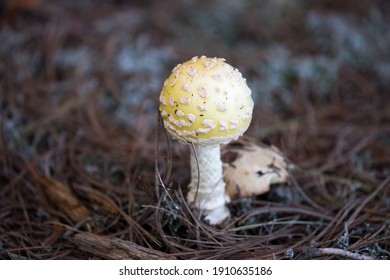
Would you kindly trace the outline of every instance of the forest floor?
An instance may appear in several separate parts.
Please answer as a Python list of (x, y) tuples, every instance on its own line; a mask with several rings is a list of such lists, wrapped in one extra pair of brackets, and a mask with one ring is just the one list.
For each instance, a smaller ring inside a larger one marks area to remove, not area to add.
[[(337, 1), (333, 0), (299, 1), (226, 1), (222, 0), (204, 1), (96, 1), (26, 1), (37, 5), (11, 11), (10, 1), (2, 1), (0, 40), (0, 259), (355, 259), (390, 259), (390, 1)], [(233, 199), (228, 206), (232, 214), (230, 220), (218, 227), (209, 226), (191, 213), (184, 198), (190, 174), (189, 147), (168, 139), (158, 118), (158, 98), (164, 81), (176, 64), (200, 55), (223, 57), (242, 72), (252, 90), (255, 107), (252, 123), (245, 135), (257, 140), (271, 142), (281, 150), (292, 165), (289, 184), (274, 185), (268, 193), (254, 197)], [(155, 180), (157, 173), (163, 177), (164, 185)]]

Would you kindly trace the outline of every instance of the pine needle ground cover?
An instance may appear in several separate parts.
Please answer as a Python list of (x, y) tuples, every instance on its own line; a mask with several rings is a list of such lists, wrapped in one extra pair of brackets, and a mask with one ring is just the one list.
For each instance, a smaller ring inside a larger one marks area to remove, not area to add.
[[(390, 259), (390, 8), (388, 1), (241, 1), (103, 1), (38, 1), (34, 7), (2, 7), (0, 38), (0, 259)], [(255, 106), (252, 123), (246, 134), (260, 142), (271, 143), (279, 148), (294, 167), (291, 171), (289, 184), (274, 185), (268, 193), (248, 198), (236, 198), (228, 205), (232, 218), (219, 227), (210, 226), (198, 219), (187, 206), (185, 196), (190, 179), (188, 147), (176, 143), (167, 136), (158, 117), (158, 97), (165, 79), (174, 65), (198, 55), (223, 57), (240, 69), (251, 88)]]

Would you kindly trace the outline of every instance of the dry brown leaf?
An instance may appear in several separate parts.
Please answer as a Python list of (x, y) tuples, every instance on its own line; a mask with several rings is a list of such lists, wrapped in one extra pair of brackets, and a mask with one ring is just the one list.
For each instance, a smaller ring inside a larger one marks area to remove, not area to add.
[(48, 177), (44, 177), (42, 183), (43, 190), (50, 200), (52, 204), (66, 213), (74, 222), (78, 222), (85, 221), (90, 215), (89, 211), (74, 195), (71, 191), (68, 186), (60, 182)]
[(78, 185), (77, 188), (77, 192), (81, 194), (82, 198), (83, 197), (93, 203), (92, 204), (97, 206), (111, 214), (117, 214), (118, 212), (118, 207), (115, 203), (109, 196), (98, 190), (86, 185)]
[(286, 158), (282, 154), (276, 146), (257, 143), (249, 138), (245, 137), (222, 148), (222, 159), (224, 163), (224, 179), (226, 183), (226, 189), (230, 198), (244, 197), (262, 194), (268, 192), (271, 184), (282, 183), (287, 182), (289, 177)]
[(67, 215), (72, 221), (77, 222), (75, 223), (84, 221), (90, 217), (90, 213), (88, 209), (80, 202), (78, 198), (74, 195), (69, 187), (63, 183), (52, 178), (44, 175), (39, 172), (35, 167), (31, 167), (31, 170), (37, 182), (47, 201), (52, 207), (56, 208)]

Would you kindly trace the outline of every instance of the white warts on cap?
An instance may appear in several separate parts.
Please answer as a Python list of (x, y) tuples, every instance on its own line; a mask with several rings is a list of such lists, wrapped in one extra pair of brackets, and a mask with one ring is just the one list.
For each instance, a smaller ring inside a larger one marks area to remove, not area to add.
[(220, 131), (224, 131), (228, 129), (228, 125), (227, 122), (223, 121), (220, 121), (219, 123), (220, 127)]
[(203, 126), (213, 129), (216, 127), (215, 122), (214, 124), (214, 120), (206, 119), (201, 122)]
[(178, 131), (178, 134), (184, 136), (189, 136), (196, 137), (196, 132), (192, 131), (184, 130), (180, 131)]
[(244, 114), (243, 113), (242, 119), (245, 120), (250, 119), (252, 116), (252, 114), (250, 110), (248, 108)]
[(175, 104), (175, 102), (173, 97), (172, 96), (169, 100), (169, 104), (172, 108)]
[(187, 71), (189, 75), (193, 78), (196, 78), (198, 76), (196, 68), (190, 67), (191, 68)]
[(181, 88), (185, 91), (188, 92), (190, 88), (188, 84), (184, 83)]
[(198, 133), (203, 134), (207, 134), (211, 129), (212, 128), (199, 128), (195, 131)]
[(184, 121), (186, 120), (180, 119), (179, 120), (180, 124), (185, 127), (189, 127), (193, 124), (189, 122)]
[(182, 126), (179, 121), (175, 119), (172, 115), (168, 115), (168, 120), (173, 124), (178, 127), (182, 127)]
[(183, 111), (179, 110), (176, 110), (175, 113), (178, 117), (183, 117), (185, 115)]
[(217, 110), (223, 112), (227, 111), (228, 109), (228, 107), (226, 103), (225, 102), (221, 102), (217, 104)]
[(187, 114), (186, 116), (188, 120), (192, 123), (194, 123), (196, 119), (195, 115), (191, 114)]
[(182, 104), (190, 104), (191, 103), (191, 99), (189, 98), (179, 97), (179, 103)]
[(230, 125), (231, 123), (230, 128), (231, 129), (237, 129), (238, 125), (238, 120), (230, 120)]
[(204, 66), (205, 64), (206, 69), (209, 70), (213, 67), (215, 66), (215, 64), (209, 61), (205, 61)]
[(200, 111), (206, 111), (207, 110), (207, 106), (201, 104), (197, 104), (199, 105), (197, 106)]
[(166, 105), (167, 105), (166, 101), (163, 95), (160, 95), (160, 96), (159, 100), (161, 104)]
[(179, 71), (175, 71), (174, 74), (174, 78), (170, 84), (171, 87), (176, 83), (180, 73)]
[(208, 93), (207, 89), (203, 86), (199, 86), (197, 90), (199, 95), (200, 95), (200, 97), (204, 98), (208, 98)]
[(174, 67), (172, 71), (173, 74), (175, 72), (183, 65), (179, 63), (179, 64)]

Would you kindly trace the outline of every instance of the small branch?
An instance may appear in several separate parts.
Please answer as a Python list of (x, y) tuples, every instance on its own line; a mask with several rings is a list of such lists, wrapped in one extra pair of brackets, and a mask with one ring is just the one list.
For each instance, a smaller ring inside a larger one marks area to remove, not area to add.
[(122, 240), (117, 238), (108, 238), (110, 237), (96, 235), (91, 233), (84, 232), (76, 234), (69, 240), (74, 244), (82, 251), (87, 252), (96, 256), (103, 259), (130, 259), (147, 260), (156, 259), (160, 260), (169, 259), (175, 259), (175, 257), (165, 253), (156, 250), (141, 246), (133, 242), (129, 241)]
[(305, 254), (311, 258), (314, 257), (318, 257), (326, 255), (334, 255), (357, 260), (372, 260), (376, 259), (372, 257), (359, 254), (350, 252), (342, 249), (334, 248), (312, 248), (305, 250)]

